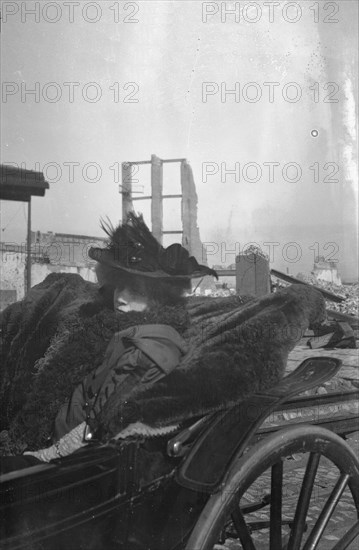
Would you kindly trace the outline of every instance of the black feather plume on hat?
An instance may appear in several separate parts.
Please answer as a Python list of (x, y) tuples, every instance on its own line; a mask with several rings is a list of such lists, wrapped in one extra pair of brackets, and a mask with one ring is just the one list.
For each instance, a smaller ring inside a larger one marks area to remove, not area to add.
[(143, 216), (130, 212), (126, 223), (114, 228), (110, 222), (101, 222), (102, 227), (109, 237), (109, 243), (107, 248), (90, 248), (88, 253), (91, 258), (97, 261), (121, 270), (148, 277), (164, 278), (187, 279), (212, 275), (218, 279), (217, 273), (206, 266), (199, 264), (180, 243), (173, 244), (165, 248), (156, 240), (143, 220)]

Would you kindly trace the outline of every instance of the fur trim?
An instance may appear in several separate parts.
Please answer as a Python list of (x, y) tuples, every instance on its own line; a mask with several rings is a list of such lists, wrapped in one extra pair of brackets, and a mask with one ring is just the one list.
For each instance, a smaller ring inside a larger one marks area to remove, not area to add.
[(246, 305), (213, 318), (211, 323), (206, 322), (206, 331), (200, 330), (201, 322), (195, 323), (197, 330), (188, 341), (190, 350), (177, 369), (153, 386), (148, 388), (138, 387), (128, 396), (111, 395), (103, 408), (99, 421), (104, 435), (113, 435), (128, 424), (138, 421), (157, 427), (180, 422), (192, 416), (203, 415), (231, 405), (258, 391), (262, 391), (275, 385), (283, 377), (288, 355), (310, 324), (324, 320), (325, 316), (325, 305), (322, 296), (316, 291), (302, 285), (295, 285), (282, 291), (251, 302)]
[(137, 388), (127, 395), (112, 394), (98, 418), (100, 431), (104, 440), (113, 436), (132, 423), (142, 422), (157, 429), (231, 405), (256, 391), (271, 387), (283, 376), (288, 354), (310, 324), (324, 320), (324, 299), (318, 292), (302, 285), (297, 285), (260, 299), (244, 300), (240, 297), (220, 299), (188, 299), (186, 306), (162, 307), (141, 313), (117, 314), (102, 304), (98, 297), (98, 288), (75, 275), (53, 274), (32, 290), (24, 301), (10, 306), (4, 313), (4, 353), (2, 366), (0, 391), (1, 411), (8, 434), (1, 437), (8, 452), (42, 448), (49, 445), (54, 420), (59, 408), (70, 396), (72, 391), (84, 376), (101, 364), (108, 343), (114, 333), (137, 324), (168, 324), (177, 330), (189, 343), (190, 349), (178, 368), (154, 386)]
[[(4, 339), (0, 394), (2, 429), (8, 430), (8, 436), (3, 438), (10, 450), (22, 451), (26, 446), (36, 449), (48, 446), (52, 435), (54, 419), (60, 407), (70, 396), (73, 390), (84, 377), (101, 364), (108, 344), (114, 333), (138, 324), (151, 324), (158, 323), (171, 325), (182, 335), (189, 325), (188, 316), (184, 307), (158, 307), (144, 313), (132, 312), (121, 316), (102, 304), (99, 298), (97, 286), (87, 283), (78, 275), (54, 274), (32, 290), (24, 301), (10, 306), (4, 312), (3, 321)], [(47, 324), (45, 320), (50, 320), (50, 311), (52, 316), (51, 323)], [(21, 354), (21, 345), (25, 348)]]

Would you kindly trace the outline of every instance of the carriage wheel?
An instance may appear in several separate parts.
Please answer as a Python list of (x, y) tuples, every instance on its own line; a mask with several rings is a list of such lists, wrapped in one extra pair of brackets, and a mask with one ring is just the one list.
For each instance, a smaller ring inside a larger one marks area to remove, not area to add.
[[(308, 425), (304, 425), (281, 430), (261, 441), (239, 458), (234, 460), (220, 490), (210, 497), (187, 543), (186, 550), (209, 550), (223, 548), (250, 550), (319, 550), (323, 547), (327, 550), (349, 550), (349, 546), (359, 534), (359, 463), (353, 451), (339, 436), (323, 428)], [(322, 538), (341, 498), (347, 499), (349, 495), (354, 511), (353, 524), (339, 541), (334, 536)], [(267, 521), (261, 520), (251, 524), (249, 517), (248, 495), (258, 482), (262, 488), (265, 477), (269, 486), (270, 502)], [(284, 459), (299, 455), (305, 461), (299, 482), (294, 481), (293, 472), (289, 474), (289, 478), (296, 488), (294, 492), (295, 501), (291, 493), (292, 521), (285, 520), (283, 516), (283, 504), (290, 493), (287, 489), (288, 481), (288, 464), (293, 461)], [(324, 504), (318, 505), (318, 495), (312, 494), (321, 470), (330, 489), (325, 492)], [(259, 533), (255, 530), (262, 525), (268, 528), (265, 545), (256, 538)], [(234, 545), (224, 546), (217, 543), (226, 541), (227, 535), (238, 540)], [(285, 537), (285, 530), (289, 531)]]

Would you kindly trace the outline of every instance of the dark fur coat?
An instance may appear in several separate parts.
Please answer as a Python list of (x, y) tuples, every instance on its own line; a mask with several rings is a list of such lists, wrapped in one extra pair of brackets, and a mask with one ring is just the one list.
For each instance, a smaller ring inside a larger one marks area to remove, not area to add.
[(33, 288), (24, 300), (8, 307), (2, 314), (2, 359), (0, 375), (0, 416), (2, 421), (0, 439), (4, 453), (23, 451), (26, 447), (34, 449), (49, 445), (56, 413), (83, 377), (101, 364), (105, 350), (113, 333), (137, 324), (161, 323), (171, 325), (185, 338), (189, 345), (189, 351), (180, 364), (172, 373), (152, 387), (139, 386), (128, 395), (122, 395), (116, 392), (111, 395), (99, 417), (99, 430), (105, 440), (132, 422), (139, 421), (155, 426), (164, 426), (219, 409), (238, 401), (254, 392), (274, 385), (283, 376), (288, 354), (308, 326), (321, 322), (325, 316), (324, 301), (319, 293), (304, 285), (297, 285), (260, 299), (245, 299), (240, 297), (191, 299), (175, 307), (163, 307), (140, 313), (117, 314), (104, 304), (96, 285), (86, 282), (79, 275), (51, 274), (42, 283)]

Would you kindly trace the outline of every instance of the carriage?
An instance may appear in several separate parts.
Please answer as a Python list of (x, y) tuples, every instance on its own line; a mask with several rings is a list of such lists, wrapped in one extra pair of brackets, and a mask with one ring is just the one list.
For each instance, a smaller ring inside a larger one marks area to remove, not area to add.
[[(98, 550), (197, 550), (230, 549), (311, 550), (323, 548), (337, 550), (352, 548), (359, 533), (359, 461), (345, 439), (345, 435), (358, 430), (358, 417), (345, 415), (334, 418), (311, 418), (309, 423), (297, 422), (281, 428), (268, 421), (277, 411), (294, 410), (357, 399), (358, 391), (351, 391), (344, 395), (337, 393), (312, 397), (300, 395), (330, 379), (340, 369), (340, 360), (328, 357), (309, 358), (271, 390), (253, 395), (245, 401), (201, 418), (191, 418), (169, 435), (152, 437), (136, 436), (103, 444), (93, 441), (70, 456), (1, 476), (1, 550), (77, 549)], [(355, 512), (351, 524), (341, 537), (324, 538), (342, 498)], [(314, 514), (311, 507), (319, 501), (315, 480), (324, 475), (328, 490)], [(291, 462), (299, 457), (302, 466), (299, 481), (294, 476)], [(290, 518), (285, 502), (290, 498)]]

